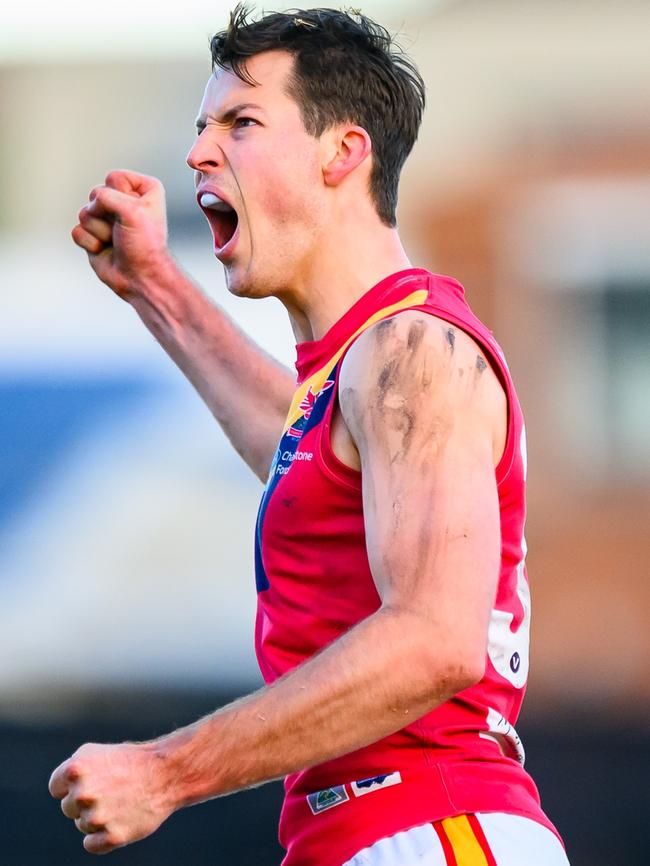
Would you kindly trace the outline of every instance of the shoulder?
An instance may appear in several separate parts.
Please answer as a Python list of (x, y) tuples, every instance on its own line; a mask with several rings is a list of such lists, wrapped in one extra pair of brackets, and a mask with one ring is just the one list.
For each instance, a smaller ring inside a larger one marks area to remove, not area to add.
[(433, 315), (414, 310), (407, 310), (380, 321), (365, 330), (348, 350), (341, 368), (340, 390), (342, 394), (348, 388), (355, 390), (363, 389), (369, 397), (373, 391), (383, 395), (396, 388), (403, 392), (445, 393), (450, 398), (461, 399), (468, 396), (490, 390), (488, 383), (495, 381), (501, 391), (501, 387), (485, 353), (472, 337), (458, 327)]
[(414, 310), (407, 310), (374, 324), (360, 335), (345, 356), (340, 375), (339, 394), (342, 415), (356, 443), (366, 429), (393, 423), (410, 415), (414, 424), (447, 429), (466, 426), (486, 432), (494, 441), (496, 457), (499, 450), (499, 441), (505, 438), (507, 403), (504, 391), (482, 348), (463, 330), (436, 316)]

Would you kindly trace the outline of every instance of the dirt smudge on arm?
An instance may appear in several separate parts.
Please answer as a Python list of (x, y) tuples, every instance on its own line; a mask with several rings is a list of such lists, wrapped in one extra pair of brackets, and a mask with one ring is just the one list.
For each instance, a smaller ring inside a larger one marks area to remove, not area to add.
[(447, 343), (448, 344), (452, 354), (454, 353), (455, 349), (456, 334), (454, 329), (450, 327), (446, 331), (445, 335)]

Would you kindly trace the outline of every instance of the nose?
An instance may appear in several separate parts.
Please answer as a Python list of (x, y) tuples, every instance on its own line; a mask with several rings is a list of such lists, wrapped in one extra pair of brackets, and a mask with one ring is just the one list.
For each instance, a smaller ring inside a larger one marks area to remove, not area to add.
[(223, 154), (220, 147), (213, 141), (211, 141), (205, 130), (196, 139), (186, 158), (187, 165), (193, 170), (201, 172), (207, 172), (214, 171), (223, 165), (224, 161)]

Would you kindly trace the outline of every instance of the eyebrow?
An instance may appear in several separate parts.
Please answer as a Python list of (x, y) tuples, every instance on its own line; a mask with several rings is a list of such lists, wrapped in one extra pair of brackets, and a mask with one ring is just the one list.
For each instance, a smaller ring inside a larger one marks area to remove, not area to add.
[(218, 123), (227, 124), (236, 118), (239, 113), (244, 110), (254, 109), (264, 111), (258, 104), (248, 103), (240, 103), (233, 106), (219, 115), (211, 114), (203, 114), (198, 117), (195, 122), (196, 128), (200, 133), (206, 127), (208, 118), (214, 118)]

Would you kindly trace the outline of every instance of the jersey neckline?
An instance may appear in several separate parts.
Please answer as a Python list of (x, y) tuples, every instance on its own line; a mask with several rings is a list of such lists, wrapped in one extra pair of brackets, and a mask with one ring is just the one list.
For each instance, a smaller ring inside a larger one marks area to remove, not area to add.
[(393, 273), (382, 279), (361, 296), (328, 330), (320, 339), (296, 343), (296, 360), (295, 364), (298, 375), (298, 381), (302, 382), (309, 374), (324, 365), (347, 339), (361, 326), (368, 317), (368, 310), (377, 308), (389, 295), (392, 302), (416, 290), (420, 281), (427, 282), (432, 276), (431, 272), (422, 268), (410, 268)]

